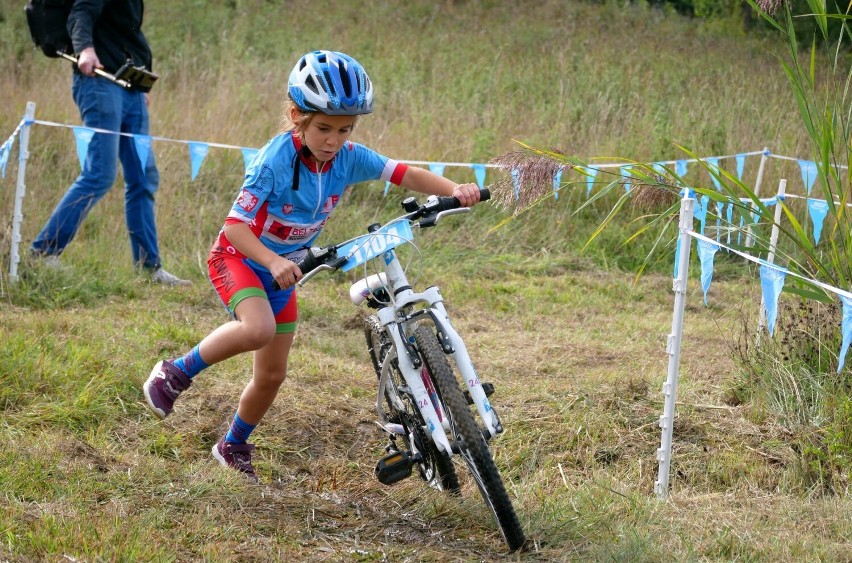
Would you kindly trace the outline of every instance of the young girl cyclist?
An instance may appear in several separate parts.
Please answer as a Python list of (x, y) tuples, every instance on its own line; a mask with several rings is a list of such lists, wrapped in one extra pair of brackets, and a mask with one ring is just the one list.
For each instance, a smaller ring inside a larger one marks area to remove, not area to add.
[[(479, 190), (475, 184), (458, 185), (425, 169), (409, 167), (348, 140), (360, 115), (373, 112), (373, 86), (362, 66), (352, 58), (339, 52), (315, 51), (302, 56), (290, 74), (285, 116), (290, 128), (270, 140), (259, 152), (246, 172), (246, 178), (208, 258), (208, 270), (212, 284), (234, 319), (215, 329), (183, 357), (158, 361), (143, 387), (147, 404), (160, 419), (171, 414), (175, 401), (202, 369), (244, 352), (254, 351), (252, 378), (243, 391), (230, 427), (211, 451), (216, 460), (258, 481), (250, 459), (254, 446), (246, 441), (269, 409), (286, 376), (288, 356), (293, 343), (297, 321), (297, 299), (293, 285), (304, 275), (295, 263), (280, 256), (310, 245), (321, 231), (347, 186), (360, 182), (380, 179), (422, 193), (457, 197), (465, 207), (479, 202)], [(276, 280), (282, 289), (272, 289)]]

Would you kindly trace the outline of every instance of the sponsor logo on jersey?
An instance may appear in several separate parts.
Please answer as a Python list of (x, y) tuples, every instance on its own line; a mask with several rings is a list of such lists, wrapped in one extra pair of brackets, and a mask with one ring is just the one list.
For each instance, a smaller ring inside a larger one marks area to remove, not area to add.
[(325, 219), (316, 223), (309, 224), (289, 222), (281, 218), (269, 217), (266, 222), (264, 230), (266, 236), (280, 243), (285, 243), (289, 244), (302, 242), (312, 238), (322, 229), (326, 221)]
[(237, 204), (243, 209), (247, 212), (251, 212), (255, 207), (259, 201), (258, 198), (243, 188), (240, 193), (237, 200)]
[(321, 212), (324, 213), (330, 213), (333, 209), (339, 200), (339, 196), (333, 195), (327, 198), (323, 205)]

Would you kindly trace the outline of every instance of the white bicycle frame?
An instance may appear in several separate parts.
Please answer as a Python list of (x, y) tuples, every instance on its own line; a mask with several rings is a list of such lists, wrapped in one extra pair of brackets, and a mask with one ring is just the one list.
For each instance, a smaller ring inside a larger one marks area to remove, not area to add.
[[(433, 285), (422, 292), (413, 291), (395, 251), (391, 248), (382, 255), (391, 303), (376, 312), (380, 322), (392, 340), (396, 354), (388, 354), (382, 367), (377, 400), (377, 410), (382, 421), (387, 422), (381, 406), (390, 370), (390, 363), (396, 356), (400, 370), (433, 439), (439, 449), (451, 456), (452, 448), (446, 433), (450, 429), (448, 419), (443, 412), (439, 415), (422, 380), (418, 358), (412, 358), (409, 349), (403, 341), (403, 335), (414, 334), (409, 329), (411, 324), (422, 316), (429, 316), (434, 322), (438, 331), (446, 341), (441, 345), (449, 345), (452, 352), (448, 354), (452, 359), (463, 378), (478, 413), (491, 437), (503, 430), (498, 416), (490, 404), (462, 339), (451, 323), (443, 303), (443, 299), (439, 288)], [(468, 207), (439, 213), (438, 220), (443, 215), (469, 211)], [(421, 304), (424, 306), (412, 313), (406, 313), (407, 308)]]
[[(390, 374), (390, 363), (395, 359), (431, 436), (438, 448), (449, 455), (454, 453), (446, 432), (450, 429), (448, 420), (443, 412), (438, 413), (421, 376), (422, 358), (412, 356), (403, 339), (403, 333), (409, 338), (414, 332), (409, 330), (414, 321), (428, 315), (436, 326), (442, 345), (463, 377), (471, 398), (490, 438), (503, 431), (499, 417), (490, 404), (462, 339), (450, 322), (439, 287), (433, 286), (421, 292), (415, 292), (411, 289), (404, 270), (392, 247), (411, 241), (386, 232), (363, 235), (337, 246), (339, 247), (362, 238), (364, 242), (354, 246), (347, 258), (358, 255), (358, 265), (373, 257), (382, 259), (391, 303), (377, 311), (377, 316), (393, 343), (394, 350), (388, 352), (381, 367), (377, 401), (377, 411), (385, 429), (390, 432), (401, 433), (401, 429), (389, 424), (382, 408), (384, 393)], [(300, 288), (319, 271), (335, 269), (328, 266), (320, 266), (304, 276), (297, 284)], [(458, 208), (437, 213), (435, 224), (445, 215), (469, 212), (469, 208)], [(373, 287), (369, 279), (354, 283), (351, 295), (357, 295), (360, 286)], [(409, 221), (408, 216), (402, 216), (381, 228), (386, 229), (398, 221)], [(405, 312), (416, 305), (424, 306), (409, 313)], [(388, 238), (394, 239), (392, 244), (388, 244)]]

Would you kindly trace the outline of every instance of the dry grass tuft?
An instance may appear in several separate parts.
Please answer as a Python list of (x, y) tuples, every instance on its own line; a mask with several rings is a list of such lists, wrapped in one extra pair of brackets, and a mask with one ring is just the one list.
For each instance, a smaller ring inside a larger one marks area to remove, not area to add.
[(673, 205), (677, 200), (677, 190), (664, 183), (664, 178), (658, 178), (659, 183), (641, 183), (631, 182), (632, 188), (632, 205), (638, 209), (648, 211), (659, 211), (667, 209)]
[(534, 204), (543, 197), (552, 193), (555, 174), (561, 169), (564, 173), (570, 170), (574, 167), (559, 161), (555, 156), (563, 153), (554, 150), (553, 155), (547, 154), (535, 153), (528, 150), (515, 150), (490, 160), (508, 173), (508, 177), (491, 185), (492, 198), (496, 203), (506, 209), (514, 207), (516, 214)]

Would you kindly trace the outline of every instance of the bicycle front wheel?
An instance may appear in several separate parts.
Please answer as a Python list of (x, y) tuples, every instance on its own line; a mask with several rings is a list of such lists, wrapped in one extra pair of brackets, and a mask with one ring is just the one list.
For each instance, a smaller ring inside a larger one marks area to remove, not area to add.
[(414, 334), (416, 343), (430, 372), (450, 423), (452, 434), (450, 438), (458, 444), (459, 452), (469, 469), (486, 504), (490, 510), (508, 546), (513, 550), (521, 549), (525, 543), (525, 536), (483, 435), (460, 388), (453, 371), (434, 333), (430, 330), (428, 325), (421, 324), (415, 330)]

